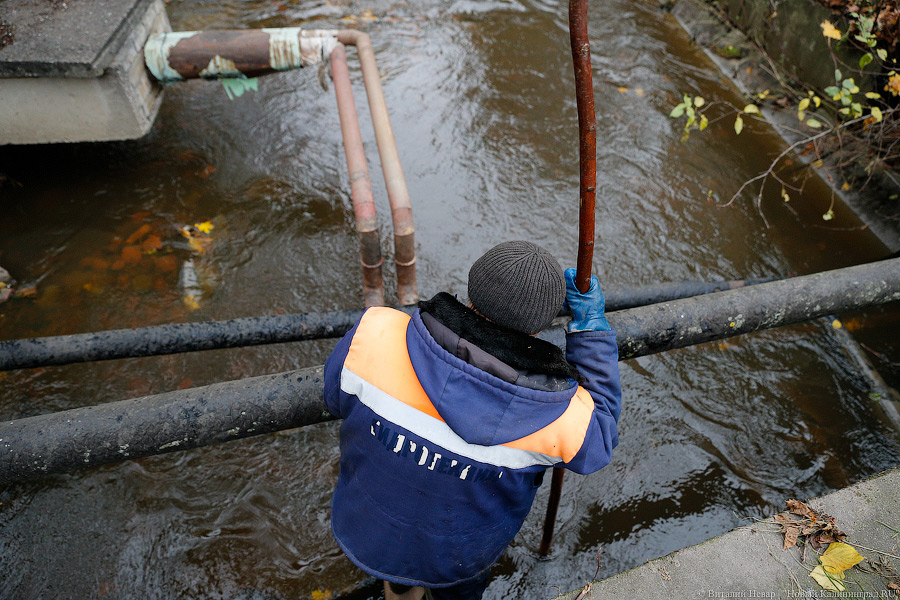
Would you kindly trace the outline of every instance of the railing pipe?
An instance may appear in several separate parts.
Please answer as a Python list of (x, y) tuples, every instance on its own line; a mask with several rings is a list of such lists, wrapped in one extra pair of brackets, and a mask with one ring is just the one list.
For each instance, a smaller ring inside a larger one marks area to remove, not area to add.
[[(106, 463), (187, 449), (334, 419), (324, 408), (322, 367), (297, 371), (242, 380), (9, 421), (0, 422), (0, 485)], [(818, 318), (830, 314), (862, 309), (900, 300), (900, 258), (886, 261), (611, 313), (608, 320), (617, 331), (620, 360)]]
[(398, 300), (401, 305), (414, 305), (418, 300), (415, 267), (414, 227), (410, 199), (384, 97), (380, 76), (369, 36), (362, 32), (354, 30), (343, 30), (337, 33), (338, 41), (344, 44), (356, 46), (358, 54), (384, 176), (391, 210), (394, 233), (394, 253), (398, 283)]
[[(361, 308), (323, 313), (311, 313), (249, 317), (220, 321), (168, 324), (147, 327), (14, 340), (0, 342), (0, 371), (126, 358), (144, 357), (188, 352), (332, 338), (339, 338), (352, 328), (362, 315)], [(676, 282), (631, 289), (612, 290), (607, 292), (607, 309), (611, 311), (770, 281), (766, 279), (714, 282)], [(413, 307), (400, 307), (409, 313)]]
[(364, 150), (355, 103), (353, 96), (345, 52), (343, 44), (338, 43), (332, 51), (330, 61), (351, 187), (351, 193), (356, 222), (356, 226), (359, 237), (363, 279), (363, 290), (365, 306), (384, 306), (384, 296), (382, 270), (382, 258), (375, 202)]

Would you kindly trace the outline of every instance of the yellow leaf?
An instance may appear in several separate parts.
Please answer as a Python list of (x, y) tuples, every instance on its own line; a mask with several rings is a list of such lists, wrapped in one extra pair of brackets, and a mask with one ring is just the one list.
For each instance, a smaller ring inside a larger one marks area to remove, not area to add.
[(331, 592), (327, 589), (323, 590), (325, 591), (319, 590), (314, 590), (311, 594), (312, 600), (329, 600), (332, 596)]
[(900, 92), (900, 74), (892, 73), (889, 78), (888, 83), (884, 86), (884, 90), (890, 92), (893, 96), (897, 96)]
[(814, 160), (811, 164), (813, 167), (820, 168), (823, 166), (823, 161), (820, 159)]
[(734, 125), (734, 129), (736, 134), (740, 134), (743, 128), (743, 121), (742, 116), (738, 115), (735, 120)]
[(618, 91), (620, 94), (624, 94), (628, 92), (628, 88), (623, 86), (624, 87), (618, 87)]
[(784, 202), (788, 202), (790, 201), (790, 197), (783, 186), (782, 185), (781, 194), (784, 201)]
[(832, 542), (819, 559), (826, 572), (833, 574), (840, 575), (842, 579), (844, 571), (851, 568), (860, 562), (865, 559), (856, 550), (853, 546), (842, 542)]
[(833, 209), (829, 209), (826, 213), (822, 215), (822, 219), (826, 221), (831, 221), (834, 217)]
[(844, 182), (841, 187), (842, 190), (846, 191), (850, 190), (850, 184), (846, 182)]
[(193, 295), (185, 295), (183, 299), (184, 304), (187, 309), (192, 311), (200, 308), (200, 306), (196, 299)]
[(832, 24), (826, 20), (820, 24), (823, 31), (823, 36), (836, 40), (840, 40), (842, 36), (841, 32)]
[(832, 322), (832, 327), (836, 329), (840, 329), (844, 326), (843, 325), (840, 320), (836, 319), (835, 318)]
[(701, 116), (699, 127), (699, 128), (702, 132), (708, 125), (708, 119), (705, 114)]
[(834, 592), (844, 592), (846, 589), (842, 582), (843, 577), (844, 576), (826, 573), (821, 565), (818, 566), (809, 574), (823, 589)]
[(808, 108), (810, 103), (810, 99), (808, 98), (803, 98), (799, 103), (798, 107), (798, 111), (804, 111)]
[(883, 115), (881, 110), (877, 107), (872, 107), (871, 112), (871, 116), (874, 118), (876, 122), (881, 122), (883, 118)]
[(195, 228), (202, 232), (209, 235), (214, 226), (210, 221), (206, 221), (206, 222), (195, 224)]
[(743, 110), (744, 113), (749, 114), (759, 114), (759, 110), (757, 106), (754, 104), (748, 104)]
[(641, 88), (635, 88), (635, 93), (638, 97), (642, 97), (644, 94), (644, 90)]
[(694, 98), (694, 105), (699, 108), (700, 107), (704, 105), (705, 101), (705, 99), (701, 97), (698, 96)]

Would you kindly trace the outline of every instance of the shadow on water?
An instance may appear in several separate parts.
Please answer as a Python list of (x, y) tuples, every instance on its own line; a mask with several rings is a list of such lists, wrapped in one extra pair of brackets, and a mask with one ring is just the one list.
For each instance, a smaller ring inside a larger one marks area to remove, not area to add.
[[(0, 304), (0, 337), (7, 339), (184, 321), (357, 307), (361, 302), (358, 251), (335, 102), (308, 69), (262, 79), (259, 91), (229, 103), (218, 83), (197, 81), (168, 89), (160, 117), (148, 137), (129, 142), (1, 149), (0, 263), (36, 295)], [(567, 478), (552, 556), (536, 558), (547, 490), (541, 489), (528, 522), (494, 570), (486, 598), (543, 598), (579, 586), (594, 573), (601, 549), (602, 578), (780, 509), (785, 497), (814, 497), (900, 463), (898, 436), (880, 421), (866, 381), (822, 321), (621, 363), (625, 398), (614, 462), (594, 476)], [(574, 264), (577, 239), (577, 130), (564, 3), (538, 0), (460, 0), (451, 3), (195, 0), (166, 5), (175, 29), (305, 25), (328, 28), (359, 26), (371, 33), (414, 208), (421, 294), (444, 290), (464, 295), (468, 266), (488, 248), (503, 239), (528, 238), (546, 246), (565, 265)], [(49, 478), (0, 490), (0, 598), (329, 598), (376, 598), (381, 589), (344, 558), (329, 534), (329, 503), (338, 468), (337, 427), (319, 426)], [(684, 92), (738, 104), (741, 100), (668, 14), (649, 2), (618, 0), (591, 5), (590, 26), (598, 120), (598, 195), (596, 269), (605, 287), (806, 273), (879, 259), (886, 249), (840, 204), (832, 221), (822, 221), (831, 193), (816, 179), (787, 204), (772, 185), (757, 208), (751, 192), (722, 208), (742, 182), (762, 171), (783, 146), (763, 124), (749, 123), (741, 137), (716, 124), (681, 145), (679, 127), (667, 115)], [(0, 418), (14, 418), (322, 363), (335, 342), (323, 341), (0, 373)], [(897, 306), (841, 317), (892, 386), (900, 384), (900, 325)], [(392, 248), (389, 213), (367, 112), (360, 114), (376, 195), (384, 249)], [(366, 104), (352, 49), (350, 64), (358, 107)], [(180, 228), (209, 222), (211, 232), (186, 239)], [(390, 250), (385, 259), (389, 300), (393, 289)]]

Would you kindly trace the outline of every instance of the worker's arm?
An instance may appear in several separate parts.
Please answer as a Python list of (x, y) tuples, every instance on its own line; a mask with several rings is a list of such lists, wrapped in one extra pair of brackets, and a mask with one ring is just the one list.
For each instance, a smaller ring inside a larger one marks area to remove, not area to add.
[(608, 464), (611, 459), (613, 449), (618, 444), (617, 423), (621, 409), (621, 390), (619, 378), (616, 332), (611, 329), (605, 317), (605, 300), (597, 279), (592, 276), (590, 289), (585, 294), (578, 291), (574, 283), (575, 269), (567, 269), (565, 273), (567, 285), (567, 303), (574, 316), (567, 328), (566, 356), (568, 361), (576, 367), (584, 379), (582, 385), (590, 394), (594, 402), (594, 411), (580, 451), (564, 467), (579, 473), (591, 473)]

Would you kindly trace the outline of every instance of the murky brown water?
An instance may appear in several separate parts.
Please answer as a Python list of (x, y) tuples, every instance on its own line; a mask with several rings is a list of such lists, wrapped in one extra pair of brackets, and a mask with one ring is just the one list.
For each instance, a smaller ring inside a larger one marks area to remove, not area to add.
[[(171, 88), (151, 135), (132, 143), (0, 149), (0, 171), (15, 182), (0, 188), (0, 264), (37, 289), (37, 297), (0, 304), (0, 338), (6, 339), (183, 321), (358, 307), (361, 303), (356, 241), (335, 103), (309, 70), (262, 79), (259, 92), (229, 102), (219, 83), (194, 82)], [(880, 422), (866, 382), (824, 323), (814, 323), (621, 363), (625, 398), (618, 451), (611, 466), (590, 477), (567, 477), (553, 555), (544, 562), (535, 557), (547, 490), (542, 490), (527, 524), (495, 569), (486, 598), (545, 598), (580, 585), (593, 575), (600, 547), (604, 577), (778, 509), (785, 498), (814, 496), (900, 463), (898, 435)], [(464, 294), (467, 268), (486, 248), (508, 238), (529, 238), (549, 248), (565, 264), (574, 264), (577, 223), (576, 123), (564, 3), (535, 0), (396, 3), (184, 0), (167, 5), (175, 29), (277, 26), (343, 27), (341, 18), (371, 10), (378, 20), (359, 24), (372, 35), (416, 218), (420, 287), (424, 297), (443, 290)], [(318, 598), (354, 587), (365, 579), (339, 552), (329, 533), (329, 502), (338, 467), (337, 427), (327, 425), (54, 477), (0, 490), (0, 598)], [(717, 208), (706, 199), (727, 200), (743, 180), (758, 173), (782, 147), (766, 127), (751, 124), (738, 141), (724, 122), (680, 145), (678, 126), (666, 115), (684, 91), (739, 104), (740, 100), (669, 15), (650, 2), (615, 0), (591, 5), (591, 30), (600, 142), (596, 268), (605, 286), (804, 273), (874, 260), (887, 252), (841, 205), (833, 222), (821, 221), (831, 195), (815, 180), (786, 206), (773, 188), (760, 207), (770, 228), (747, 196), (730, 208)], [(326, 341), (1, 373), (0, 418), (13, 418), (322, 363), (334, 341)], [(900, 313), (896, 307), (846, 319), (891, 383), (900, 382)], [(358, 69), (350, 51), (356, 95), (378, 198), (384, 248), (390, 248), (390, 222)], [(210, 220), (215, 225), (204, 253), (191, 249), (176, 227)], [(183, 300), (186, 282), (200, 307), (192, 312)]]

